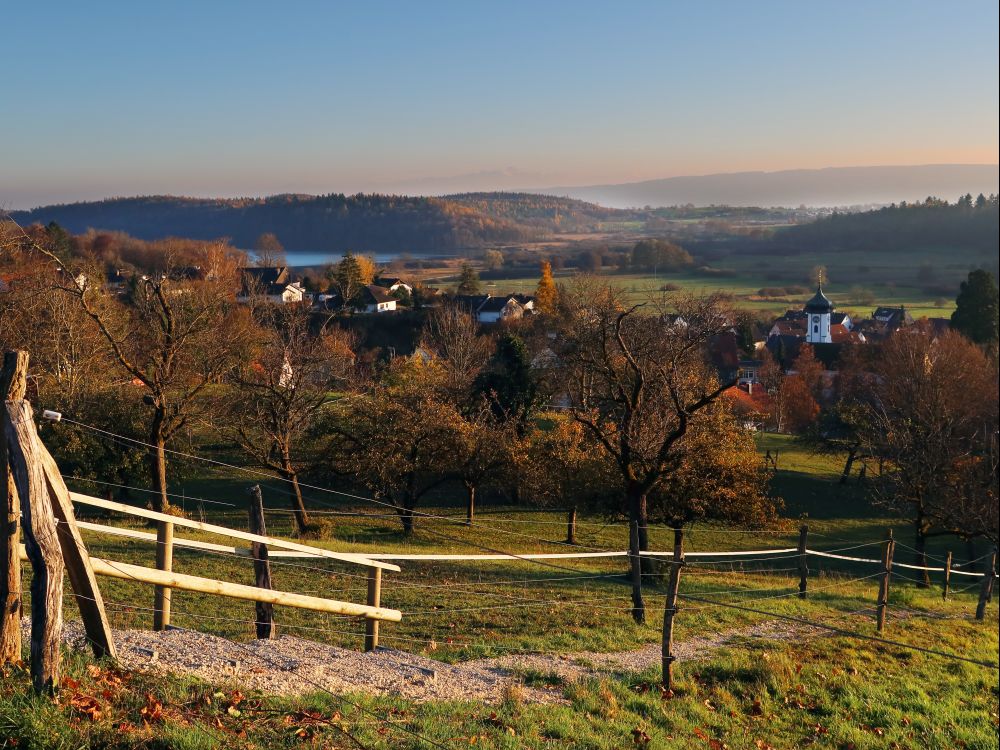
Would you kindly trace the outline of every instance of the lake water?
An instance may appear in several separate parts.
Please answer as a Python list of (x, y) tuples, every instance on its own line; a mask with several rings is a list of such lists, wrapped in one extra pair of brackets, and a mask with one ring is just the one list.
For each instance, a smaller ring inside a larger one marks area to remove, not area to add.
[[(343, 254), (321, 251), (286, 251), (285, 255), (290, 266), (294, 267), (317, 266), (338, 262)], [(465, 257), (457, 253), (375, 253), (374, 258), (377, 264), (387, 264), (403, 256), (414, 259), (436, 259)]]

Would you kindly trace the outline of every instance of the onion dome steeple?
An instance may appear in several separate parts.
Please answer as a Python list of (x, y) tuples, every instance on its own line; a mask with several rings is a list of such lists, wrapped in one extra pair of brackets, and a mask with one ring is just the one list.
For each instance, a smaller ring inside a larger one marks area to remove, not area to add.
[(811, 314), (831, 314), (834, 310), (834, 306), (830, 300), (826, 297), (822, 290), (822, 285), (818, 283), (815, 295), (805, 304), (804, 311)]

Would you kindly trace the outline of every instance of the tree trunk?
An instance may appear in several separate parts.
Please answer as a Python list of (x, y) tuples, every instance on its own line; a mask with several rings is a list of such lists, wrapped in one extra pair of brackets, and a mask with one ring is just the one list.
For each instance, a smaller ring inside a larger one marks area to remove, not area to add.
[(467, 492), (467, 511), (466, 526), (472, 526), (475, 512), (476, 490), (476, 485), (466, 482), (465, 485)]
[(154, 511), (167, 513), (170, 505), (167, 490), (165, 447), (165, 439), (163, 435), (163, 423), (166, 415), (163, 407), (155, 407), (150, 433), (148, 454), (150, 466), (150, 471), (154, 484), (154, 488), (158, 494), (153, 496), (152, 503)]
[(643, 624), (645, 620), (645, 608), (642, 593), (642, 580), (641, 557), (639, 553), (639, 543), (638, 522), (633, 520), (630, 524), (630, 538), (629, 551), (630, 575), (632, 590), (632, 612), (633, 618), (637, 624)]
[(397, 508), (397, 512), (400, 518), (402, 524), (404, 535), (408, 537), (413, 535), (414, 531), (414, 516), (412, 504), (407, 503)]
[(577, 507), (575, 506), (569, 510), (567, 520), (567, 530), (566, 543), (572, 545), (576, 545), (576, 533), (577, 511)]
[(852, 446), (849, 450), (848, 453), (843, 471), (840, 480), (839, 484), (846, 484), (850, 476), (852, 468), (856, 458), (857, 452), (857, 448)]
[(286, 451), (282, 456), (283, 475), (292, 485), (291, 499), (294, 518), (297, 530), (300, 535), (304, 534), (307, 530), (310, 523), (310, 519), (303, 499), (300, 485), (298, 481), (297, 473), (292, 464), (289, 456)]
[[(922, 517), (918, 517), (915, 527), (916, 533), (915, 538), (916, 560), (915, 564), (927, 568), (926, 539), (927, 528)], [(919, 588), (928, 588), (931, 584), (928, 570), (917, 571), (920, 577)]]
[[(648, 511), (647, 496), (643, 493), (639, 498), (637, 515), (639, 538), (639, 550), (644, 552), (649, 550), (648, 521)], [(641, 568), (644, 575), (648, 577), (656, 572), (656, 561), (648, 557), (642, 557), (640, 560)]]

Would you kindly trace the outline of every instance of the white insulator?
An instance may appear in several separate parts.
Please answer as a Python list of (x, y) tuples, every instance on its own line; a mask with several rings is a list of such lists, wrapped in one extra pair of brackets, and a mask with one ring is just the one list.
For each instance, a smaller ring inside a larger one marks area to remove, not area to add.
[(42, 414), (42, 418), (54, 422), (58, 422), (61, 420), (62, 416), (61, 412), (50, 410), (44, 410)]

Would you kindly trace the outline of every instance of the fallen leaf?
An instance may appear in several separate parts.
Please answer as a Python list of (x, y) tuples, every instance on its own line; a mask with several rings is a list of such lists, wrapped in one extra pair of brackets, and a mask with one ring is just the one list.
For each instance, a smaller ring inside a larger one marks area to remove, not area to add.
[(637, 727), (631, 731), (634, 745), (643, 746), (648, 745), (652, 738), (640, 728)]
[(71, 707), (76, 711), (95, 721), (101, 717), (102, 713), (101, 704), (92, 696), (77, 693), (72, 696), (70, 700)]

